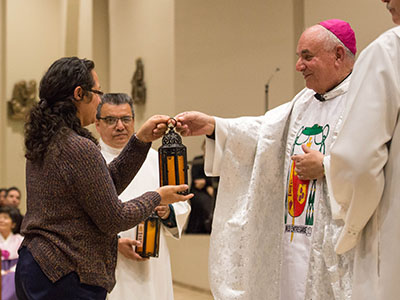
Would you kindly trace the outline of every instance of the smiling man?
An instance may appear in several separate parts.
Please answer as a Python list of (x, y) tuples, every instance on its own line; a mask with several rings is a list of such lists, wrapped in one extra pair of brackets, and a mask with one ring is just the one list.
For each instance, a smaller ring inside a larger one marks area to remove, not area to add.
[(295, 69), (304, 75), (306, 88), (299, 92), (292, 101), (270, 111), (265, 116), (231, 119), (224, 119), (213, 117), (197, 112), (188, 112), (177, 115), (178, 129), (184, 136), (209, 134), (206, 144), (205, 169), (209, 176), (221, 176), (210, 243), (210, 283), (215, 299), (279, 299), (283, 300), (322, 299), (351, 299), (351, 290), (353, 254), (337, 255), (333, 247), (344, 221), (332, 220), (323, 163), (324, 155), (328, 155), (342, 121), (351, 71), (355, 60), (356, 46), (355, 35), (349, 24), (341, 20), (333, 19), (324, 21), (305, 30), (299, 40), (296, 52), (298, 58)]

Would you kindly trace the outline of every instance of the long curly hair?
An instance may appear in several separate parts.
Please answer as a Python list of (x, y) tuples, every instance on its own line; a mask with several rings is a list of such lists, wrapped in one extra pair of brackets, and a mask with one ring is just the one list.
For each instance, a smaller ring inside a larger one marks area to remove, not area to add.
[(25, 124), (25, 142), (26, 152), (25, 156), (29, 161), (41, 163), (47, 151), (53, 147), (52, 140), (54, 136), (59, 134), (66, 135), (70, 128), (75, 131), (78, 135), (88, 138), (97, 144), (97, 141), (88, 130), (82, 127), (80, 121), (77, 116), (77, 109), (74, 103), (74, 91), (76, 87), (80, 86), (83, 90), (86, 96), (95, 83), (91, 72), (94, 68), (94, 62), (86, 59), (80, 59), (76, 57), (64, 57), (54, 62), (47, 71), (41, 80), (39, 90), (40, 101), (31, 110)]

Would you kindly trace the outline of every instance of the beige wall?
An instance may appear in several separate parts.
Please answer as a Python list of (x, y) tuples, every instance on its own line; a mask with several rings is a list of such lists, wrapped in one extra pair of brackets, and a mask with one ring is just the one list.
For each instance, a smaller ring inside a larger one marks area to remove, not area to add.
[(92, 7), (93, 5), (92, 0), (87, 0), (83, 1), (80, 1), (79, 11), (78, 32), (78, 37), (77, 41), (78, 41), (77, 53), (75, 54), (79, 57), (84, 57), (89, 59), (93, 59), (93, 41), (92, 36), (93, 28), (92, 24), (93, 20), (93, 14)]
[[(293, 71), (294, 61), (293, 49), (294, 45), (294, 21), (289, 17), (285, 22), (281, 22), (293, 8), (292, 1), (276, 1), (254, 0), (245, 2), (241, 0), (222, 0), (218, 1), (210, 0), (196, 1), (176, 0), (175, 5), (175, 104), (174, 109), (176, 113), (188, 110), (198, 110), (213, 115), (227, 117), (234, 117), (244, 115), (260, 115), (265, 113), (265, 83), (279, 66), (280, 71), (276, 73), (270, 83), (269, 96), (270, 108), (274, 107), (291, 99), (294, 93)], [(184, 141), (189, 150), (189, 158), (199, 154), (203, 137), (187, 138)]]
[[(280, 68), (271, 81), (269, 93), (270, 107), (274, 107), (290, 99), (303, 85), (302, 79), (294, 70), (296, 41), (303, 28), (326, 18), (342, 18), (348, 20), (356, 30), (359, 51), (384, 30), (393, 26), (391, 19), (383, 4), (377, 0), (294, 0), (290, 1), (254, 0), (249, 1), (237, 0), (177, 0), (173, 1), (147, 0), (37, 0), (1, 0), (0, 46), (0, 174), (1, 186), (16, 185), (24, 189), (23, 123), (7, 119), (6, 102), (11, 97), (13, 85), (19, 80), (40, 79), (51, 62), (64, 55), (74, 55), (95, 59), (101, 83), (106, 92), (130, 92), (136, 57), (141, 57), (144, 63), (148, 97), (146, 105), (136, 107), (137, 126), (154, 113), (173, 115), (184, 110), (200, 110), (217, 116), (230, 117), (242, 115), (258, 115), (263, 113), (265, 104), (264, 85), (276, 68)], [(189, 159), (200, 152), (201, 138), (187, 138), (183, 141), (188, 147)]]
[(2, 188), (5, 183), (6, 171), (4, 167), (5, 163), (5, 132), (6, 124), (5, 119), (6, 121), (5, 114), (5, 101), (2, 100), (5, 99), (5, 70), (4, 66), (5, 56), (5, 25), (6, 21), (5, 16), (6, 7), (5, 6), (6, 2), (2, 0), (0, 2), (0, 185)]
[(109, 91), (109, 77), (110, 73), (109, 69), (110, 65), (109, 52), (110, 48), (109, 31), (109, 19), (108, 0), (94, 0), (93, 3), (93, 35), (92, 39), (93, 47), (93, 59), (96, 63), (96, 70), (98, 75), (101, 80), (101, 88), (105, 91)]
[[(136, 66), (135, 62), (138, 57), (142, 58), (144, 65), (144, 77), (147, 89), (147, 99), (145, 105), (135, 105), (136, 127), (153, 114), (162, 114), (171, 115), (175, 114), (174, 102), (174, 1), (149, 0), (145, 1), (139, 0), (115, 0), (109, 2), (110, 20), (110, 92), (123, 92), (131, 94), (131, 80)], [(160, 144), (156, 143), (155, 148)]]
[[(62, 16), (61, 1), (51, 0), (39, 0), (33, 1), (19, 0), (3, 1), (6, 5), (6, 18), (1, 20), (5, 27), (5, 36), (2, 35), (2, 41), (5, 45), (5, 60), (1, 67), (5, 77), (2, 92), (1, 105), (2, 133), (1, 146), (5, 159), (1, 161), (2, 186), (8, 186), (15, 185), (21, 188), (24, 203), (25, 191), (25, 165), (23, 139), (23, 122), (7, 119), (6, 103), (11, 97), (14, 84), (21, 80), (28, 80), (35, 79), (38, 83), (48, 65), (63, 54), (62, 44), (60, 38), (62, 34), (61, 25)], [(22, 210), (25, 210), (23, 205)]]

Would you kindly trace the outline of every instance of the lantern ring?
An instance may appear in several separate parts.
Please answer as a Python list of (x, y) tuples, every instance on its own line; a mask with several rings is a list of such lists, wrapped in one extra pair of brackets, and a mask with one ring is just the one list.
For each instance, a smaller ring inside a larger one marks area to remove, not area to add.
[(167, 126), (170, 128), (175, 128), (177, 123), (177, 120), (174, 118), (170, 118), (167, 122)]

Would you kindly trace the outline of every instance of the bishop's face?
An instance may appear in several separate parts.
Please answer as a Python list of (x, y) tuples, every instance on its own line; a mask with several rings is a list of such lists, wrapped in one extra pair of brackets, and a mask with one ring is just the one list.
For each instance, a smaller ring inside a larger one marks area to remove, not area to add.
[(337, 68), (335, 66), (336, 59), (334, 50), (327, 50), (325, 47), (325, 41), (321, 36), (320, 31), (325, 29), (321, 26), (313, 26), (305, 31), (300, 38), (298, 44), (296, 52), (298, 59), (296, 65), (296, 70), (302, 73), (306, 83), (306, 86), (318, 93), (323, 94), (335, 86), (340, 81)]
[(400, 25), (400, 0), (382, 0), (382, 2), (386, 3), (387, 8), (390, 12), (392, 15), (392, 19), (395, 24)]

